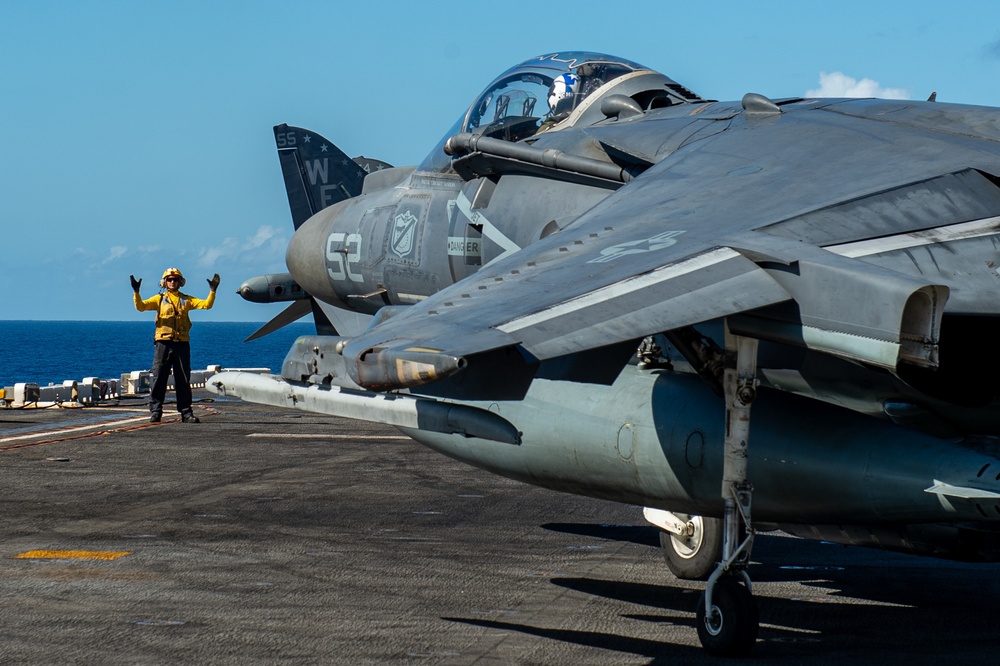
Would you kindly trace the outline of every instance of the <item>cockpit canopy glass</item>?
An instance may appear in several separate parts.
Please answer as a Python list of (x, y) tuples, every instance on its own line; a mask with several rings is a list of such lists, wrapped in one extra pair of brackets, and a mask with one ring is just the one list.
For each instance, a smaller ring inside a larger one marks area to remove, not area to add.
[(647, 69), (636, 63), (602, 54), (585, 52), (565, 52), (537, 57), (520, 64), (503, 73), (479, 95), (466, 114), (462, 131), (513, 141), (524, 139), (540, 131), (544, 131), (566, 118), (588, 96), (608, 82), (631, 72)]
[(649, 69), (634, 62), (603, 54), (588, 52), (560, 52), (536, 57), (513, 67), (496, 78), (476, 99), (463, 117), (420, 166), (420, 170), (433, 171), (449, 170), (450, 160), (442, 151), (444, 141), (455, 133), (468, 132), (511, 141), (518, 141), (551, 129), (567, 118), (587, 97), (610, 81), (636, 71), (644, 71)]

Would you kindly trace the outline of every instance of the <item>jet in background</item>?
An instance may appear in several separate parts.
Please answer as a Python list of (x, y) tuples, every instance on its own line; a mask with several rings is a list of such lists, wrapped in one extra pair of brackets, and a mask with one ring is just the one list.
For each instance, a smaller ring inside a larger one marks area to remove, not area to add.
[(490, 83), (419, 166), (400, 168), (346, 155), (318, 134), (281, 124), (274, 133), (296, 230), (285, 257), (290, 273), (248, 280), (244, 294), (266, 301), (290, 297), (292, 304), (267, 330), (313, 310), (319, 333), (296, 340), (277, 378), (223, 372), (210, 382), (214, 391), (251, 401), (392, 424), (434, 450), (493, 472), (543, 487), (643, 506), (648, 520), (661, 528), (667, 564), (679, 577), (708, 580), (696, 613), (703, 646), (720, 655), (746, 655), (757, 638), (758, 614), (747, 569), (755, 532), (776, 527), (801, 536), (937, 557), (986, 562), (1000, 560), (1000, 419), (997, 355), (989, 350), (1000, 329), (1000, 109), (941, 103), (870, 99), (772, 99), (750, 92), (737, 102), (714, 102), (637, 63), (592, 52), (547, 54), (515, 66)]

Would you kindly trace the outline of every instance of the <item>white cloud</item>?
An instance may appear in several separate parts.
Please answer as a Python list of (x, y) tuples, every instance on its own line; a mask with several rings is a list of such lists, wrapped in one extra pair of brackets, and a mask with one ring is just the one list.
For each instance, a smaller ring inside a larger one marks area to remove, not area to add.
[(119, 258), (123, 256), (127, 253), (128, 249), (126, 246), (112, 246), (109, 251), (108, 256), (104, 259), (102, 263), (106, 264)]
[(287, 236), (274, 227), (262, 224), (252, 236), (241, 238), (226, 237), (220, 245), (199, 250), (196, 262), (200, 267), (214, 269), (221, 264), (237, 264), (241, 265), (254, 264), (273, 265), (276, 261), (283, 263), (284, 252), (289, 240)]
[(255, 235), (247, 241), (252, 248), (260, 247), (278, 235), (278, 230), (268, 225), (261, 225)]
[(883, 88), (877, 81), (867, 78), (861, 79), (860, 81), (841, 72), (835, 72), (831, 73), (821, 72), (819, 78), (820, 88), (806, 91), (805, 97), (829, 97), (864, 98), (875, 97), (887, 99), (911, 99), (911, 95), (908, 90), (900, 88)]

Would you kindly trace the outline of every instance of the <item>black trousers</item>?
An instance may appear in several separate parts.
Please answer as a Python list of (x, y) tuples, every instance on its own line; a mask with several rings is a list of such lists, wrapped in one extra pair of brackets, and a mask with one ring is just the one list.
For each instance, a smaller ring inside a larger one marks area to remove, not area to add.
[(154, 358), (151, 373), (151, 393), (149, 407), (151, 413), (162, 413), (169, 376), (173, 370), (177, 409), (181, 413), (191, 411), (192, 399), (192, 393), (190, 385), (190, 343), (177, 341), (155, 341)]

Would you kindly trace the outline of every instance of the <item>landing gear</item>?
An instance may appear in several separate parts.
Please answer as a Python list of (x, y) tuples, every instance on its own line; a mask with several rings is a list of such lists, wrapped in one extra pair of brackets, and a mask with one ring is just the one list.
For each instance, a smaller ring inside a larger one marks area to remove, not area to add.
[(726, 403), (726, 434), (725, 438), (722, 489), (724, 506), (722, 558), (709, 578), (697, 612), (697, 630), (703, 646), (713, 654), (724, 656), (745, 656), (756, 642), (759, 624), (758, 612), (752, 593), (750, 579), (746, 572), (755, 532), (751, 524), (752, 487), (747, 478), (750, 407), (756, 395), (756, 340), (732, 334), (726, 324), (726, 356), (723, 380)]
[(660, 531), (660, 541), (667, 567), (678, 578), (684, 580), (697, 580), (706, 581), (714, 570), (722, 557), (723, 537), (723, 523), (722, 519), (682, 514), (673, 514), (686, 523), (686, 531), (682, 534)]
[(705, 595), (700, 599), (696, 613), (696, 622), (698, 635), (703, 647), (713, 655), (728, 657), (746, 656), (755, 644), (758, 632), (759, 621), (758, 610), (750, 590), (731, 576), (722, 577), (715, 585), (710, 608), (706, 608)]

